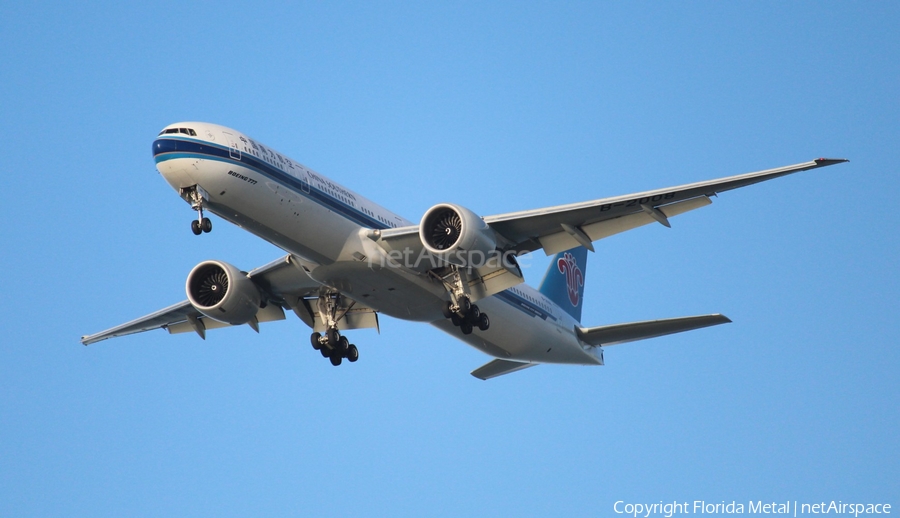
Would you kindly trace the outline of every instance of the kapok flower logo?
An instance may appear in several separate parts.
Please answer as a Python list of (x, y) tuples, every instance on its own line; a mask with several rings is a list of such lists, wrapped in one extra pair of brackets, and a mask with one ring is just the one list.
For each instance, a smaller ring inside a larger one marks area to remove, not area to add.
[(565, 275), (569, 300), (574, 307), (577, 307), (579, 302), (579, 288), (583, 286), (584, 278), (583, 273), (577, 264), (572, 254), (567, 252), (563, 257), (558, 260), (557, 265), (559, 272)]

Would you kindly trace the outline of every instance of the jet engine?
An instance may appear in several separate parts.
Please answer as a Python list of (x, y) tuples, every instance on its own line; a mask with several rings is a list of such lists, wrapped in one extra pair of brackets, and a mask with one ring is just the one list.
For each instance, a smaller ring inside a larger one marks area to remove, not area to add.
[(451, 204), (438, 204), (429, 209), (424, 215), (419, 226), (420, 239), (427, 251), (451, 263), (461, 266), (478, 266), (479, 262), (484, 263), (496, 249), (496, 237), (493, 230), (478, 215), (463, 207)]
[(218, 321), (234, 325), (240, 325), (250, 322), (260, 309), (261, 297), (260, 291), (250, 278), (231, 264), (214, 260), (200, 263), (192, 269), (187, 278), (186, 289), (188, 299), (195, 309), (205, 316)]

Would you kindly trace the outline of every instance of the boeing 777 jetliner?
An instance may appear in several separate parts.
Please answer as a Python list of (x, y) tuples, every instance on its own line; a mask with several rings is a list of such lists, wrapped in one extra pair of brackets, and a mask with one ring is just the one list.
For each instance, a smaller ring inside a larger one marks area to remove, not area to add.
[[(714, 194), (798, 172), (839, 163), (845, 159), (820, 159), (789, 166), (664, 189), (540, 209), (482, 217), (457, 204), (440, 203), (427, 210), (417, 225), (235, 130), (209, 123), (185, 122), (165, 127), (151, 146), (157, 169), (170, 186), (198, 213), (190, 227), (196, 235), (213, 230), (208, 212), (236, 225), (285, 250), (285, 256), (248, 273), (222, 260), (200, 262), (186, 277), (187, 300), (138, 319), (81, 339), (85, 346), (109, 338), (160, 328), (172, 333), (194, 332), (204, 339), (208, 330), (246, 324), (258, 331), (260, 323), (285, 319), (285, 311), (292, 312), (312, 329), (311, 345), (334, 365), (358, 360), (359, 352), (343, 333), (352, 329), (378, 327), (378, 314), (429, 323), (495, 358), (471, 374), (485, 380), (542, 363), (603, 365), (603, 347), (731, 322), (723, 315), (715, 314), (584, 328), (580, 322), (584, 298), (586, 259), (596, 240), (648, 224), (670, 225), (669, 218), (710, 204)], [(526, 285), (516, 257), (539, 250), (554, 257), (538, 290)]]

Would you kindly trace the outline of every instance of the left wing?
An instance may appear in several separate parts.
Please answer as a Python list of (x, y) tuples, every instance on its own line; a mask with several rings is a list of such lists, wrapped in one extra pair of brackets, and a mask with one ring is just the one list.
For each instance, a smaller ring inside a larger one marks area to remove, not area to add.
[[(249, 324), (258, 332), (258, 323), (285, 319), (284, 308), (289, 308), (306, 324), (315, 329), (323, 327), (319, 318), (319, 311), (314, 299), (322, 285), (311, 279), (297, 264), (290, 254), (252, 271), (248, 275), (269, 298), (269, 303), (257, 313), (255, 321)], [(81, 341), (85, 346), (110, 338), (163, 328), (172, 333), (195, 332), (205, 339), (206, 330), (231, 326), (228, 324), (204, 317), (186, 300), (156, 312), (98, 333), (82, 337)], [(373, 310), (359, 304), (353, 304), (347, 311), (346, 318), (341, 319), (343, 329), (379, 326), (377, 316)]]

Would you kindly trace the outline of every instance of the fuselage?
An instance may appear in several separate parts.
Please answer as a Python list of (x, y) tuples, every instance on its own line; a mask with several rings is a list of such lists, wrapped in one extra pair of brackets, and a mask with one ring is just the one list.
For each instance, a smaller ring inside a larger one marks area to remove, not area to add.
[(504, 359), (549, 363), (602, 364), (600, 351), (579, 341), (574, 331), (578, 322), (549, 299), (525, 283), (478, 301), (479, 306), (492, 317), (490, 330), (465, 335), (443, 316), (441, 309), (448, 296), (442, 284), (415, 269), (394, 266), (373, 236), (373, 231), (416, 225), (408, 220), (237, 131), (210, 123), (184, 122), (165, 127), (153, 144), (153, 153), (159, 173), (183, 198), (187, 189), (197, 186), (204, 197), (203, 208), (275, 245), (298, 258), (312, 279), (341, 292), (345, 296), (384, 314), (406, 320), (428, 322), (485, 353)]

